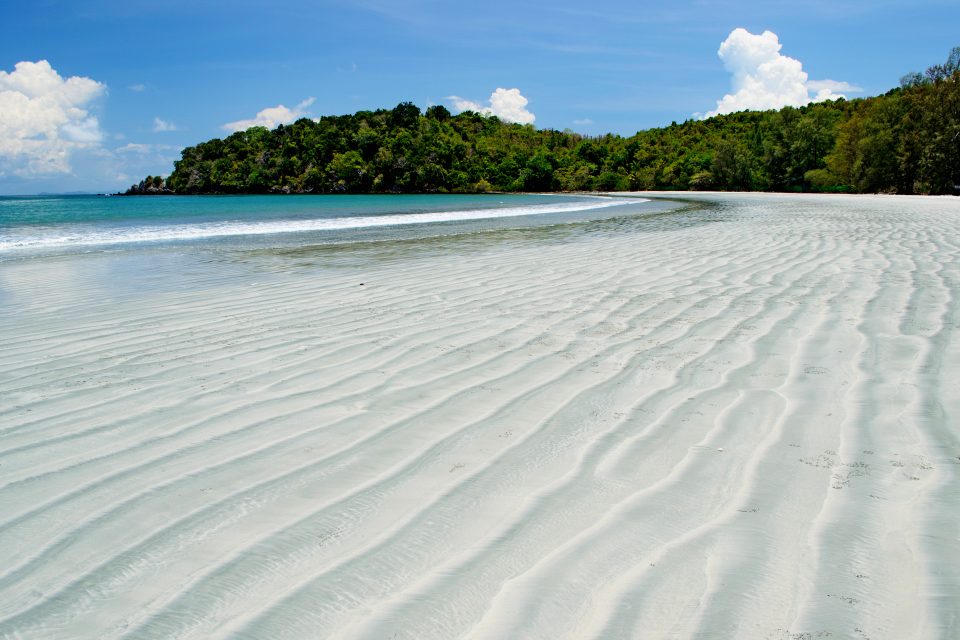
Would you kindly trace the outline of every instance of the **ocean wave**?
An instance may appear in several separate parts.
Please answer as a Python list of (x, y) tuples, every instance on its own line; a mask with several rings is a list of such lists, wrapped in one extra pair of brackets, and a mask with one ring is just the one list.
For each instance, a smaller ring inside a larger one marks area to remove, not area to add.
[(640, 198), (622, 199), (599, 199), (588, 201), (468, 210), (307, 219), (303, 220), (230, 221), (189, 224), (102, 228), (66, 231), (61, 229), (41, 235), (20, 236), (0, 235), (0, 253), (26, 249), (48, 249), (62, 247), (95, 246), (199, 240), (235, 236), (268, 235), (302, 232), (327, 231), (476, 220), (575, 212), (606, 208), (648, 201)]

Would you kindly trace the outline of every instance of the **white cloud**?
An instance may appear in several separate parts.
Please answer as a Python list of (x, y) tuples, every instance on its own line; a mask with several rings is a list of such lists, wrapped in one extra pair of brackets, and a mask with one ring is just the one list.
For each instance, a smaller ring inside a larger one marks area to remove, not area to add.
[(776, 34), (770, 31), (765, 31), (759, 35), (752, 34), (741, 27), (733, 30), (717, 51), (725, 66), (732, 75), (732, 92), (718, 101), (716, 109), (707, 113), (705, 117), (745, 110), (760, 110), (777, 109), (787, 106), (801, 106), (812, 102), (846, 97), (843, 92), (855, 92), (861, 89), (848, 83), (829, 80), (810, 81), (800, 61), (779, 53), (782, 47)]
[(174, 123), (163, 120), (159, 117), (155, 117), (153, 131), (156, 132), (166, 132), (177, 131), (178, 129)]
[(291, 109), (281, 104), (274, 107), (268, 107), (258, 112), (255, 118), (236, 121), (222, 125), (223, 129), (234, 132), (244, 130), (256, 126), (262, 126), (272, 129), (281, 124), (288, 124), (308, 115), (307, 108), (314, 103), (315, 98), (309, 97)]
[(146, 154), (152, 152), (153, 146), (148, 144), (134, 143), (129, 143), (121, 147), (116, 148), (114, 151), (118, 153), (127, 153)]
[(173, 145), (159, 144), (127, 143), (128, 144), (113, 149), (113, 153), (122, 153), (120, 154), (130, 153), (142, 155), (159, 152), (170, 151), (178, 151), (182, 148)]
[(589, 118), (585, 118), (581, 119), (577, 119), (573, 121), (573, 124), (582, 126), (595, 124), (593, 120)]
[(62, 78), (45, 59), (36, 62), (22, 61), (17, 63), (12, 72), (0, 71), (0, 175), (9, 170), (16, 175), (27, 177), (35, 175), (71, 172), (70, 155), (77, 150), (96, 147), (103, 138), (97, 118), (88, 113), (89, 104), (105, 92), (106, 85), (85, 77)]
[(128, 90), (135, 92), (143, 92), (146, 90), (146, 86), (143, 84), (140, 83), (128, 86)]
[(806, 84), (809, 91), (815, 92), (815, 96), (812, 101), (816, 102), (833, 98), (827, 97), (820, 98), (821, 95), (831, 95), (836, 97), (842, 93), (853, 93), (862, 92), (862, 88), (847, 82), (830, 80), (809, 80)]
[(455, 96), (448, 96), (447, 99), (453, 102), (455, 108), (459, 111), (464, 111), (468, 110), (487, 115), (494, 115), (506, 121), (524, 124), (532, 124), (535, 120), (535, 115), (526, 109), (529, 100), (522, 95), (517, 88), (508, 89), (498, 88), (490, 95), (489, 106), (484, 106), (478, 103)]

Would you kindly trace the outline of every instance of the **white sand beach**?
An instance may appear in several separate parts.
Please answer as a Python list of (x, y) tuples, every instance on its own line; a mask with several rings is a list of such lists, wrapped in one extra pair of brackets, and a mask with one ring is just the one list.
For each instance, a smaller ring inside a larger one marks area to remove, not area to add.
[(241, 252), (159, 251), (150, 257), (121, 251), (4, 262), (0, 275), (0, 638), (508, 639), (609, 638), (887, 639), (960, 637), (960, 198), (683, 193), (689, 205), (658, 215), (339, 248)]

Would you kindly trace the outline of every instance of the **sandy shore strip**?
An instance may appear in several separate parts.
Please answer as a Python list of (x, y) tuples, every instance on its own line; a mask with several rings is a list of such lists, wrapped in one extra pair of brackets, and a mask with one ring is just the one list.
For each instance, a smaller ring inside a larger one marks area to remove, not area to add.
[(604, 638), (957, 638), (960, 625), (960, 198), (677, 194), (688, 202), (671, 213), (344, 248), (204, 252), (203, 248), (48, 257), (0, 264), (0, 638)]

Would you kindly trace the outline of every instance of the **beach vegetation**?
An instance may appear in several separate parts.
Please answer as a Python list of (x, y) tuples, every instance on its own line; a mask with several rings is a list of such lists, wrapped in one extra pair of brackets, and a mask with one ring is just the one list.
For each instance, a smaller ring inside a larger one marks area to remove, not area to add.
[(641, 131), (628, 137), (610, 134), (591, 137), (568, 130), (539, 129), (471, 111), (454, 114), (437, 104), (423, 112), (412, 102), (402, 102), (394, 108), (301, 120), (269, 130), (259, 126), (185, 148), (167, 179), (151, 176), (130, 188), (129, 194), (276, 193), (389, 193), (418, 192), (688, 190), (871, 192), (947, 194), (960, 191), (960, 47), (953, 49), (945, 62), (903, 77), (900, 86), (881, 96), (854, 100), (841, 99), (768, 111), (743, 111)]

